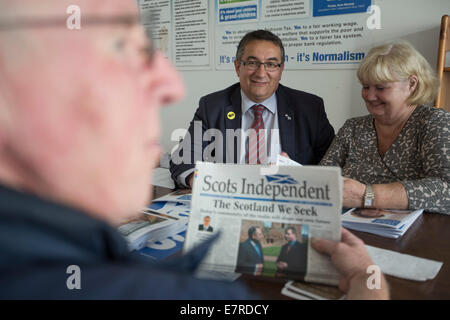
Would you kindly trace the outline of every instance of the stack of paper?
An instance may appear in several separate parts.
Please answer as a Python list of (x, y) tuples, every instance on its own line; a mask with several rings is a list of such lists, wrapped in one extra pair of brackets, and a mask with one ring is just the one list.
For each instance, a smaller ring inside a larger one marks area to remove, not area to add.
[(281, 292), (282, 294), (298, 300), (337, 300), (344, 299), (345, 295), (335, 286), (331, 286), (318, 284), (308, 283), (296, 281), (288, 281), (283, 288)]
[(146, 245), (147, 242), (152, 242), (167, 238), (167, 236), (176, 234), (186, 228), (184, 220), (166, 215), (162, 214), (155, 214), (147, 212), (143, 212), (140, 216), (118, 227), (118, 231), (124, 236), (128, 243), (130, 250), (138, 250)]
[(120, 233), (124, 236), (129, 244), (130, 250), (138, 250), (148, 245), (168, 238), (186, 230), (190, 211), (190, 190), (181, 190), (154, 200), (150, 206), (144, 210), (139, 217), (121, 225), (118, 229)]
[(156, 199), (154, 199), (152, 203), (168, 202), (177, 203), (181, 203), (185, 205), (189, 208), (190, 208), (191, 198), (191, 190), (189, 189), (181, 189)]
[(343, 227), (354, 230), (371, 233), (390, 238), (397, 238), (403, 235), (422, 213), (424, 209), (416, 210), (417, 211), (409, 210), (377, 209), (373, 209), (353, 208), (343, 213), (342, 222)]
[(162, 197), (155, 199), (152, 203), (146, 210), (146, 212), (156, 214), (161, 214), (169, 216), (175, 218), (179, 219), (184, 222), (184, 229), (180, 231), (186, 230), (190, 214), (191, 190), (183, 189), (185, 190), (179, 190)]

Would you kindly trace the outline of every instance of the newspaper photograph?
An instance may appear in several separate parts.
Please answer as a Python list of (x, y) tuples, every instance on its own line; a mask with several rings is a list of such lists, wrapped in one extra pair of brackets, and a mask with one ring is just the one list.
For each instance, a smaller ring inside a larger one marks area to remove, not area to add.
[(227, 164), (218, 164), (198, 162), (194, 176), (190, 218), (184, 248), (185, 252), (220, 232), (219, 237), (213, 244), (211, 249), (201, 265), (201, 269), (233, 273), (244, 273), (254, 275), (307, 281), (334, 285), (338, 284), (338, 273), (327, 256), (321, 254), (311, 248), (310, 238), (315, 237), (339, 241), (341, 236), (342, 185), (341, 170), (336, 167), (298, 166), (270, 166)]

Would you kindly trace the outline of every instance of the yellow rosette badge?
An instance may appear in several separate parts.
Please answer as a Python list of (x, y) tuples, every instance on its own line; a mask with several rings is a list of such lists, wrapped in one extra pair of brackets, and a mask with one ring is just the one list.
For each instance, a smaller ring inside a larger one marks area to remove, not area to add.
[(233, 120), (235, 117), (236, 116), (234, 112), (230, 111), (229, 113), (228, 111), (227, 117), (228, 119)]

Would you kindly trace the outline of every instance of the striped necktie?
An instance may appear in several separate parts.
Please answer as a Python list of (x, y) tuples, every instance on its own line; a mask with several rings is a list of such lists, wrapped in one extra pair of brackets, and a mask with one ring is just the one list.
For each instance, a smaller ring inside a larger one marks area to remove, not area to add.
[(262, 164), (266, 163), (266, 142), (265, 135), (264, 122), (262, 116), (265, 109), (264, 105), (258, 104), (260, 105), (254, 105), (252, 108), (254, 115), (254, 120), (250, 128), (249, 140), (248, 155), (248, 164)]

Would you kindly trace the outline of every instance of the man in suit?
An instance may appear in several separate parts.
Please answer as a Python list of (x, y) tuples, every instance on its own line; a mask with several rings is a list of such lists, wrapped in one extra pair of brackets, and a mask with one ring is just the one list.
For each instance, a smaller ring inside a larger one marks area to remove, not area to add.
[(285, 231), (285, 238), (287, 242), (286, 244), (282, 246), (280, 254), (277, 260), (277, 276), (291, 276), (297, 278), (305, 277), (304, 276), (306, 272), (307, 260), (307, 244), (298, 242), (297, 239), (296, 231), (294, 227), (288, 227)]
[(214, 227), (210, 226), (210, 216), (205, 216), (203, 220), (203, 224), (200, 224), (198, 230), (202, 231), (213, 232), (213, 228)]
[(256, 226), (253, 226), (248, 229), (248, 239), (239, 245), (238, 257), (236, 267), (236, 272), (247, 273), (255, 275), (261, 275), (263, 270), (264, 257), (261, 242), (263, 238), (263, 234), (261, 228)]
[(322, 99), (315, 95), (289, 88), (279, 84), (284, 68), (285, 53), (281, 40), (269, 31), (258, 30), (246, 34), (239, 43), (234, 63), (239, 82), (223, 90), (202, 97), (196, 112), (184, 139), (172, 154), (171, 167), (172, 178), (181, 186), (191, 187), (195, 162), (200, 160), (204, 161), (234, 163), (274, 163), (277, 155), (283, 152), (292, 159), (302, 164), (317, 164), (326, 152), (334, 136), (334, 130), (327, 119)]

